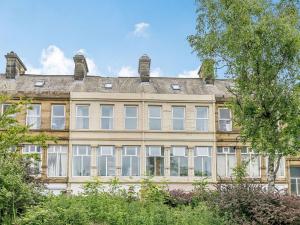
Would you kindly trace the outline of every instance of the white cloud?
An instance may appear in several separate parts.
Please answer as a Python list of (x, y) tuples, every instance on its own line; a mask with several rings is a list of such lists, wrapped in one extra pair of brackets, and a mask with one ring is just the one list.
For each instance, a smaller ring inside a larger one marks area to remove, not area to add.
[[(34, 67), (29, 65), (28, 68), (28, 73), (35, 74), (42, 74), (59, 75), (63, 74), (64, 75), (72, 75), (74, 72), (74, 63), (72, 58), (70, 58), (66, 57), (63, 51), (58, 47), (54, 45), (51, 45), (44, 49), (42, 51), (40, 62), (40, 67)], [(86, 58), (89, 70), (89, 74), (98, 74), (98, 69), (93, 59), (86, 57), (88, 58)], [(76, 53), (86, 54), (84, 49), (79, 49)]]
[(196, 68), (198, 69), (188, 71), (184, 71), (184, 72), (177, 75), (179, 78), (198, 78), (199, 76), (198, 77), (198, 72), (199, 68)]
[(147, 35), (147, 29), (148, 29), (150, 25), (149, 23), (141, 22), (134, 25), (134, 30), (133, 34), (138, 37), (146, 37)]

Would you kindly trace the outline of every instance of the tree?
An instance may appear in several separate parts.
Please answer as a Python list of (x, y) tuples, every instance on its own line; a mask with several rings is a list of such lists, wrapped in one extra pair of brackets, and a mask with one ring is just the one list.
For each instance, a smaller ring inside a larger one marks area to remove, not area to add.
[[(54, 139), (43, 134), (37, 135), (33, 135), (29, 133), (29, 127), (25, 125), (20, 124), (13, 115), (24, 112), (27, 107), (28, 101), (21, 101), (10, 104), (0, 116), (0, 224), (12, 224), (16, 217), (24, 211), (27, 206), (34, 205), (41, 200), (42, 196), (41, 194), (42, 188), (41, 184), (38, 179), (30, 174), (30, 160), (26, 157), (21, 155), (17, 150), (25, 143), (30, 143), (45, 146), (46, 140), (52, 140)], [(8, 96), (0, 96), (0, 106), (4, 103), (6, 103), (11, 100)], [(36, 157), (34, 154), (29, 157)]]
[(228, 76), (233, 80), (233, 87), (228, 89), (233, 97), (230, 103), (234, 116), (234, 121), (241, 129), (241, 140), (245, 143), (250, 143), (252, 148), (258, 153), (265, 155), (269, 158), (268, 163), (268, 189), (274, 192), (276, 175), (281, 157), (299, 153), (300, 121), (299, 95), (296, 91), (296, 86), (299, 81), (299, 62), (300, 43), (299, 20), (299, 8), (296, 1), (290, 0), (273, 1), (269, 0), (197, 0), (197, 19), (196, 34), (188, 37), (189, 42), (201, 59), (213, 59), (218, 67), (224, 67)]

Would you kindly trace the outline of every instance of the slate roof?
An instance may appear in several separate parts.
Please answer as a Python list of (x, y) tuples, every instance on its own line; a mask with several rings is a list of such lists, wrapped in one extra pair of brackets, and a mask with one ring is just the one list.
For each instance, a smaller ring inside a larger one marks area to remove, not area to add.
[[(230, 80), (220, 79), (215, 80), (214, 85), (209, 85), (199, 78), (186, 78), (164, 77), (151, 77), (149, 83), (142, 83), (140, 77), (111, 77), (89, 76), (85, 77), (84, 80), (74, 80), (73, 75), (36, 75), (26, 74), (21, 76), (17, 76), (16, 79), (7, 79), (4, 74), (0, 74), (0, 92), (3, 92), (11, 94), (20, 94), (29, 95), (31, 94), (45, 96), (60, 94), (68, 96), (70, 92), (89, 92), (112, 93), (137, 93), (168, 94), (206, 95), (213, 94), (218, 97), (229, 96), (227, 88), (231, 83)], [(46, 81), (43, 87), (36, 87), (35, 83), (40, 80)], [(180, 84), (180, 90), (173, 90), (171, 86), (173, 84)], [(111, 89), (105, 87), (106, 82), (113, 84)]]

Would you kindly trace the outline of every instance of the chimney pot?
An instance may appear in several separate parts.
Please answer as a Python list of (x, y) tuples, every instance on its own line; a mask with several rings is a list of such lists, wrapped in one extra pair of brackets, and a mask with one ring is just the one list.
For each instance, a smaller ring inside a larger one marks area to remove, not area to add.
[(11, 51), (5, 55), (6, 61), (6, 78), (9, 79), (15, 79), (16, 75), (24, 75), (27, 69), (26, 67), (18, 56), (15, 52)]
[(88, 69), (87, 63), (85, 58), (83, 54), (77, 53), (73, 58), (75, 64), (74, 75), (74, 79), (77, 80), (82, 80), (86, 77), (88, 72), (89, 72)]
[(139, 64), (138, 71), (142, 82), (149, 82), (150, 78), (150, 68), (151, 60), (148, 56), (148, 55), (145, 54), (139, 58)]

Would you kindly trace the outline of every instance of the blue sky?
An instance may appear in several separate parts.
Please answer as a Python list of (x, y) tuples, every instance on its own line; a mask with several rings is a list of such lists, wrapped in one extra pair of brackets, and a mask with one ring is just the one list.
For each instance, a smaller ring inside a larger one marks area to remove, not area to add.
[(196, 76), (196, 71), (200, 64), (199, 60), (192, 50), (187, 41), (187, 36), (194, 33), (196, 20), (195, 9), (195, 0), (151, 0), (88, 0), (84, 1), (74, 0), (53, 0), (49, 1), (23, 0), (0, 0), (0, 26), (1, 30), (0, 41), (0, 71), (4, 73), (5, 61), (4, 55), (11, 50), (15, 51), (25, 63), (31, 73), (72, 73), (74, 65), (72, 59), (73, 55), (80, 50), (87, 56), (91, 74), (96, 74), (104, 76), (137, 76), (137, 68), (138, 58), (145, 53), (151, 57), (152, 61), (151, 67), (153, 76)]

